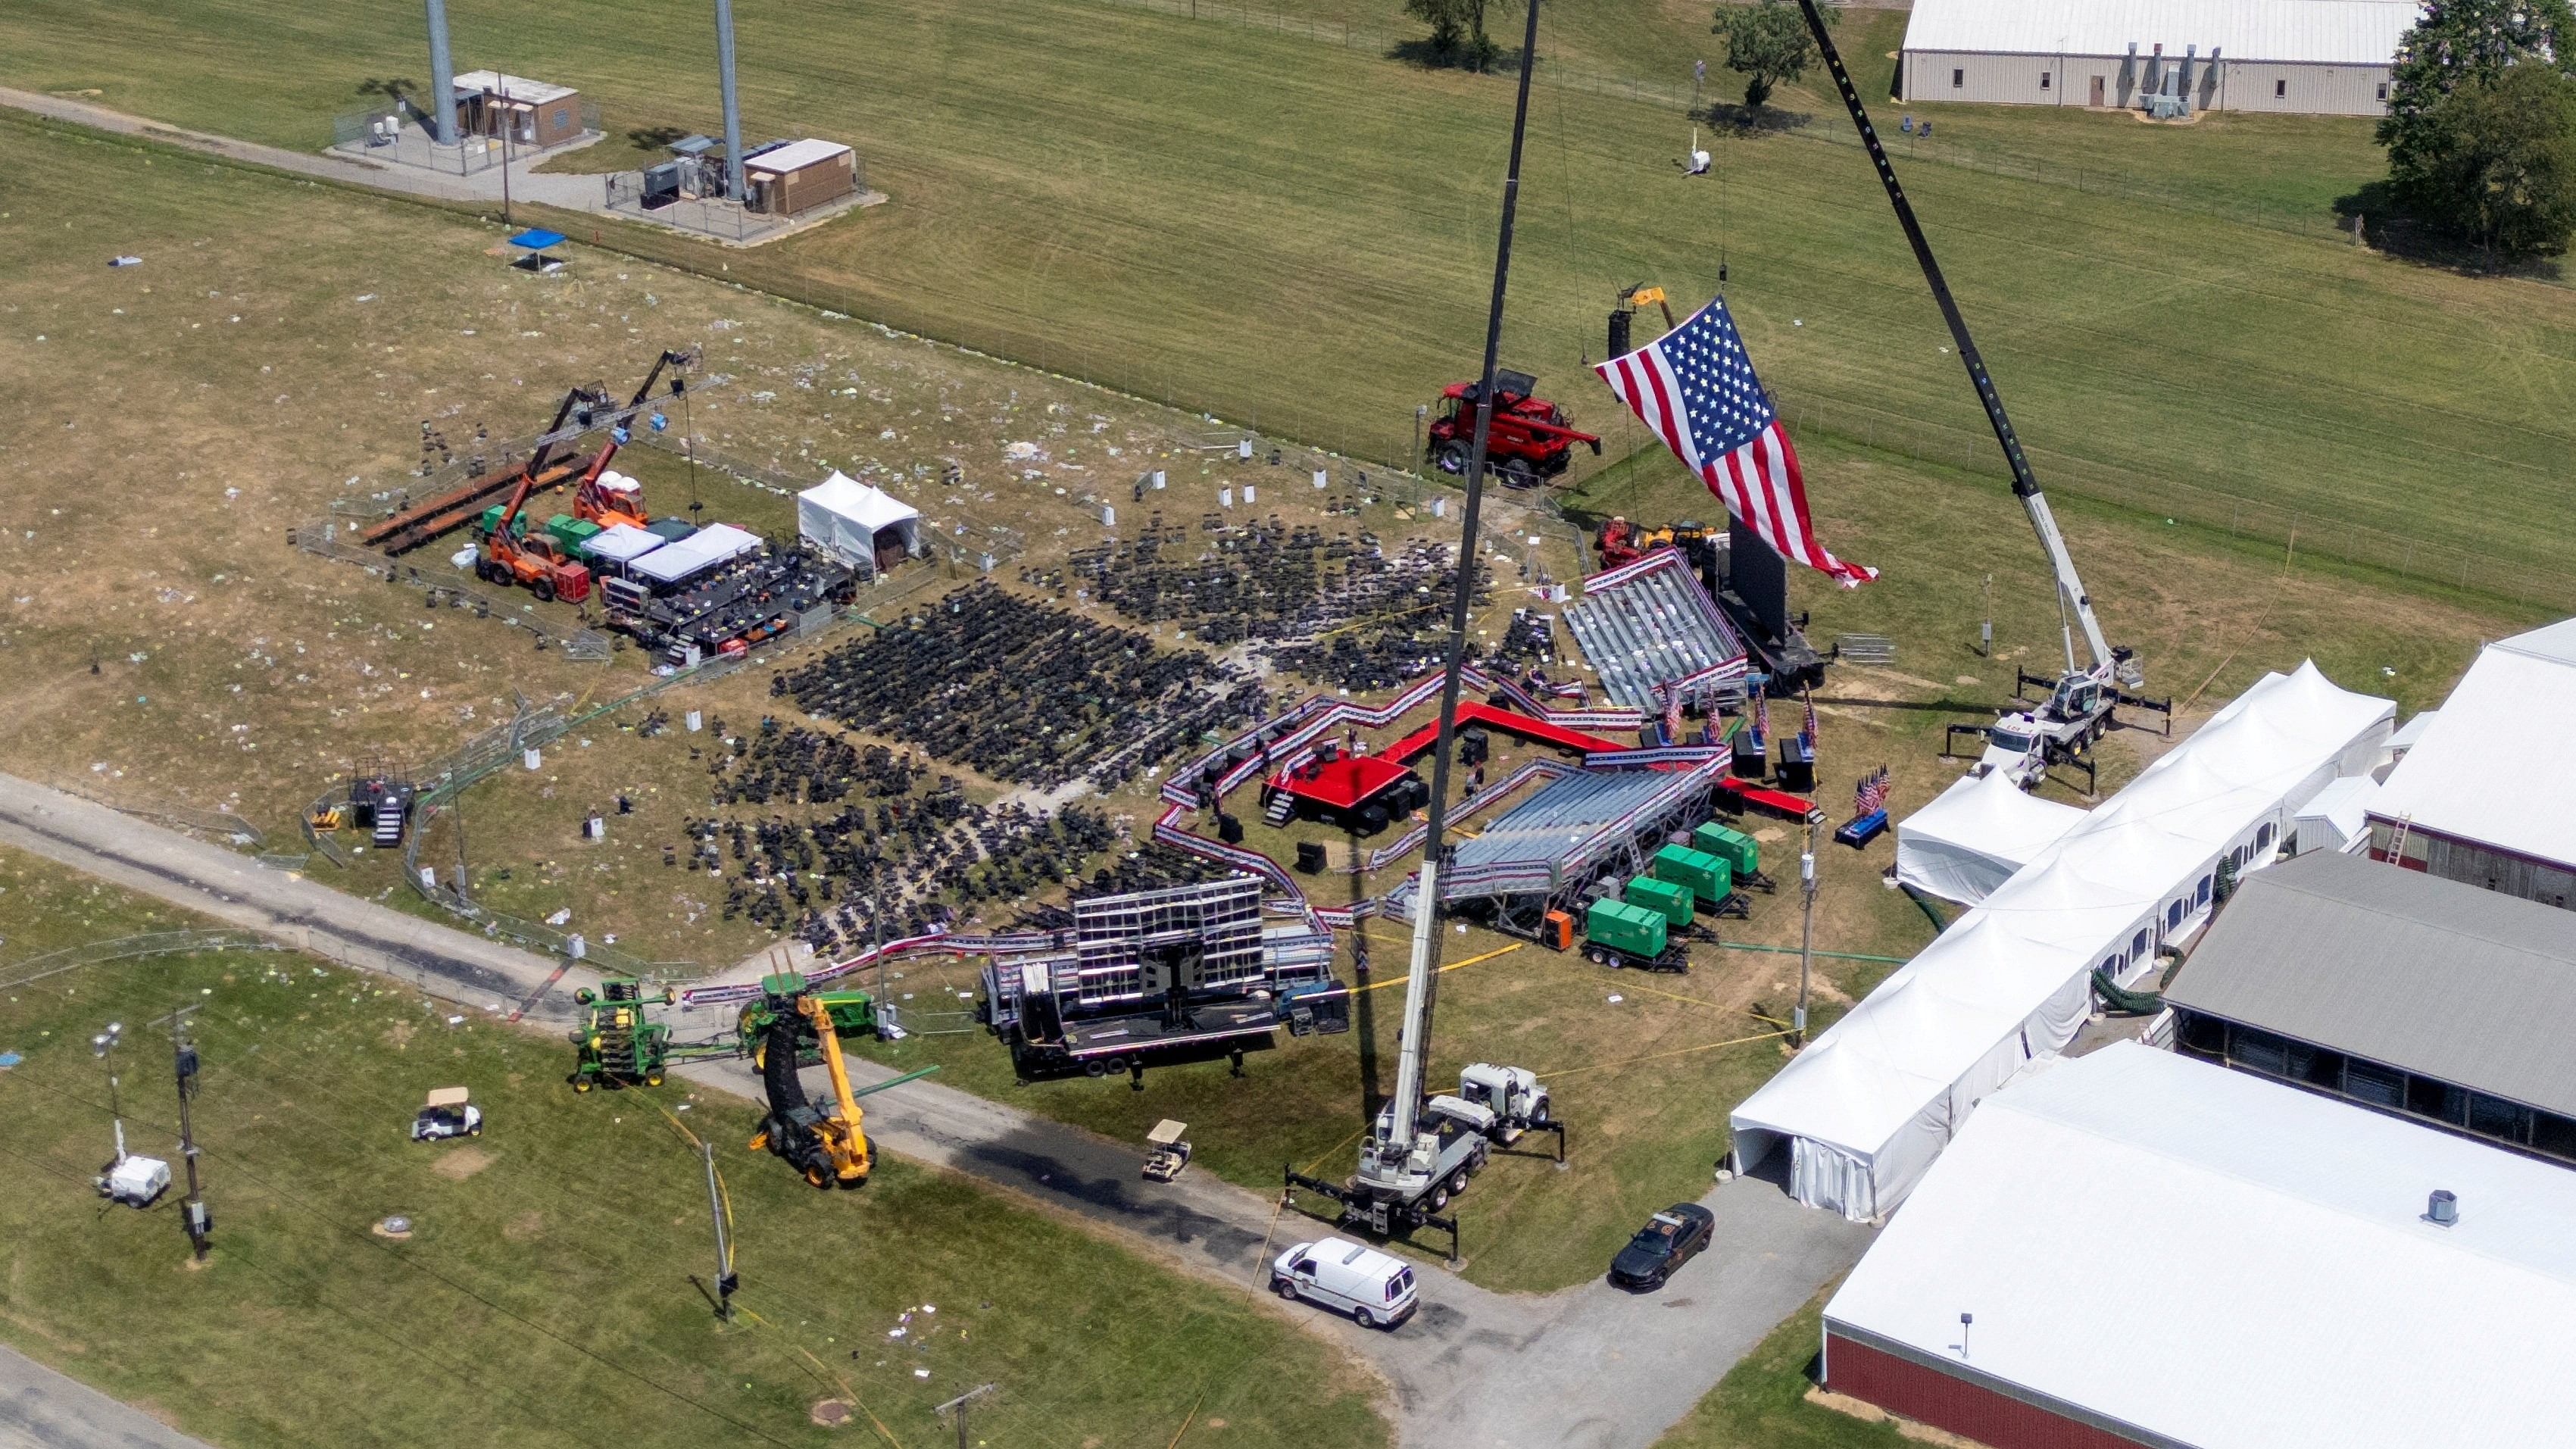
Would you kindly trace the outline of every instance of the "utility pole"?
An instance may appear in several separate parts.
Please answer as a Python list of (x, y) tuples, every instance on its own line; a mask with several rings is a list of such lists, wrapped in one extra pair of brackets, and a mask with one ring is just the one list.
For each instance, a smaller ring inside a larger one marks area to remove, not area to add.
[(703, 1139), (700, 1143), (710, 1204), (716, 1258), (715, 1289), (718, 1301), (717, 1315), (720, 1320), (731, 1320), (730, 1298), (738, 1286), (738, 1275), (733, 1271), (731, 1246), (727, 1232), (725, 1207), (711, 1142)]
[(512, 208), (509, 171), (514, 120), (509, 102), (506, 75), (498, 81), (504, 161), (501, 180), (502, 184), (503, 218), (505, 226), (512, 225)]
[(936, 1407), (934, 1412), (943, 1417), (954, 1412), (959, 1449), (969, 1449), (970, 1442), (967, 1420), (967, 1408), (972, 1401), (995, 1392), (998, 1386), (994, 1383), (986, 1383)]
[(122, 1023), (110, 1022), (104, 1031), (93, 1036), (91, 1043), (94, 1055), (106, 1065), (111, 1097), (111, 1112), (114, 1140), (114, 1163), (122, 1164), (127, 1155), (122, 1130), (121, 1111), (118, 1078), (109, 1055), (121, 1039)]
[(1805, 1043), (1812, 964), (1812, 936), (1813, 914), (1817, 890), (1815, 847), (1816, 824), (1811, 818), (1807, 826), (1806, 838), (1800, 859), (1800, 871), (1802, 898), (1802, 919), (1799, 994), (1793, 1017), (1793, 1046), (1802, 1049)]
[(192, 1004), (178, 1007), (165, 1019), (170, 1026), (182, 1154), (186, 1165), (188, 1192), (183, 1207), (183, 1223), (191, 1240), (196, 1262), (203, 1263), (208, 1255), (211, 1220), (202, 1196), (198, 1159), (199, 1151), (193, 1140), (190, 1105), (198, 1089), (199, 1056), (186, 1037), (187, 1018), (199, 1007)]
[(1993, 655), (1993, 631), (1991, 597), (1993, 574), (1987, 573), (1983, 581), (1984, 615), (1981, 627), (1981, 657), (1991, 659)]

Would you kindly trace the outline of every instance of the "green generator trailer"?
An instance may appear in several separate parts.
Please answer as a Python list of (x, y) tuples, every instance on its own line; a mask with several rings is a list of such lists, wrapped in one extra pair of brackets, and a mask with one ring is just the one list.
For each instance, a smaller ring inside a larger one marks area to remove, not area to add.
[(1695, 917), (1695, 894), (1691, 886), (1641, 875), (1628, 881), (1623, 891), (1623, 899), (1627, 904), (1645, 907), (1663, 915), (1669, 928), (1690, 926)]
[(1750, 834), (1711, 820), (1692, 831), (1692, 848), (1728, 861), (1735, 885), (1768, 891), (1774, 889), (1774, 882), (1760, 870), (1760, 846)]
[(1687, 948), (1669, 938), (1670, 922), (1662, 910), (1605, 897), (1594, 901), (1586, 911), (1584, 956), (1595, 964), (1673, 971), (1688, 970)]

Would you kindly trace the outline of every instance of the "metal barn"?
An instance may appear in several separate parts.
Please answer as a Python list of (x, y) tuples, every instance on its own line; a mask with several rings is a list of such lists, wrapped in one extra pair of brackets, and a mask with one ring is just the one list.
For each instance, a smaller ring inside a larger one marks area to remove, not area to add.
[(2375, 116), (2386, 112), (2390, 70), (2399, 42), (2421, 12), (2410, 0), (1977, 0), (1918, 0), (1911, 14), (1897, 72), (1898, 94), (1905, 100), (2137, 109), (2167, 120), (2213, 110)]

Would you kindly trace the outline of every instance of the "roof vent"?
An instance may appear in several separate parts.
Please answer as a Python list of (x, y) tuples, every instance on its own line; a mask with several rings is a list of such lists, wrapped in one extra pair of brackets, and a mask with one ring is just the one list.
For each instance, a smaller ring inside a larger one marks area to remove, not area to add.
[(2448, 1190), (2435, 1190), (2430, 1195), (2424, 1220), (2446, 1228), (2457, 1225), (2458, 1217), (2456, 1194)]

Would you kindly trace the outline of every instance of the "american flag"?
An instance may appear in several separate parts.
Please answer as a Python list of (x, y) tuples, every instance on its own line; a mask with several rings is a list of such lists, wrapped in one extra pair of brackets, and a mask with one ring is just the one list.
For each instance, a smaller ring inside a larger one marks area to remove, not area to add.
[(1848, 588), (1877, 577), (1876, 570), (1838, 560), (1814, 538), (1797, 457), (1772, 405), (1758, 381), (1722, 299), (1714, 300), (1659, 340), (1595, 367), (1597, 373), (1703, 480), (1717, 498), (1784, 557), (1824, 572)]
[(1769, 731), (1767, 713), (1767, 694), (1757, 690), (1754, 695), (1753, 744), (1767, 751), (1769, 744)]
[(1667, 686), (1663, 725), (1664, 743), (1669, 746), (1681, 743), (1682, 705), (1679, 682), (1675, 681)]
[(1892, 789), (1888, 768), (1883, 766), (1870, 775), (1863, 777), (1856, 786), (1855, 799), (1855, 814), (1864, 816), (1883, 809)]
[(1809, 759), (1813, 759), (1819, 735), (1817, 715), (1812, 700), (1811, 691), (1802, 690), (1804, 705), (1804, 718), (1799, 738), (1803, 750)]

